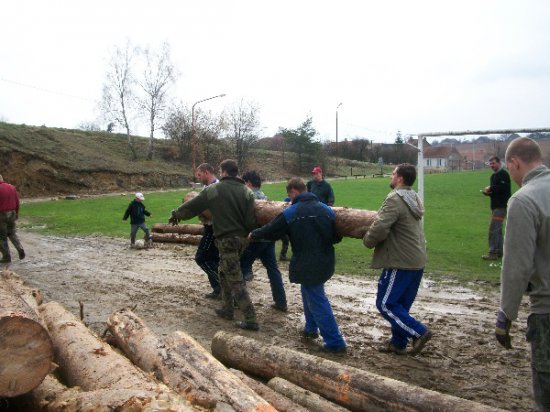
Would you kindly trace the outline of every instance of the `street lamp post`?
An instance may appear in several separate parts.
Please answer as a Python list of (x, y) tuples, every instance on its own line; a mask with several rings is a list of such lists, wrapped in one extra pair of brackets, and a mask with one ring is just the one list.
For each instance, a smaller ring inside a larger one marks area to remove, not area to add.
[(338, 163), (338, 123), (338, 111), (339, 107), (343, 104), (342, 103), (341, 101), (336, 107), (336, 120), (335, 124), (336, 128), (335, 138), (336, 148), (336, 163)]
[(195, 102), (192, 106), (192, 129), (191, 133), (192, 149), (192, 158), (193, 176), (195, 176), (196, 168), (196, 151), (195, 144), (196, 146), (195, 139), (195, 107), (196, 105), (205, 101), (217, 98), (226, 96), (226, 94), (221, 94), (215, 96), (200, 100)]

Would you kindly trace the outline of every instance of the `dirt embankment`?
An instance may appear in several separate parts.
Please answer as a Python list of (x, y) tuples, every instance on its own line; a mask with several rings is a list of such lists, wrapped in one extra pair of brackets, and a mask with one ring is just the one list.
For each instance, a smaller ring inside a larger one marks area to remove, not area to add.
[[(304, 322), (299, 286), (288, 283), (287, 265), (281, 266), (289, 303), (289, 313), (285, 314), (269, 308), (272, 301), (265, 268), (255, 263), (255, 279), (248, 284), (261, 326), (260, 332), (243, 332), (235, 328), (232, 322), (215, 317), (214, 310), (220, 303), (203, 297), (210, 290), (206, 278), (194, 262), (195, 246), (158, 245), (148, 250), (129, 249), (127, 240), (101, 237), (61, 237), (43, 236), (28, 231), (20, 233), (28, 256), (25, 260), (13, 262), (10, 268), (43, 292), (46, 301), (57, 300), (79, 316), (79, 300), (84, 304), (85, 322), (98, 333), (104, 332), (106, 319), (113, 311), (126, 307), (135, 307), (135, 311), (156, 333), (163, 335), (176, 330), (185, 330), (209, 350), (212, 337), (219, 329), (240, 332), (265, 342), (305, 352), (318, 354), (316, 346), (300, 341), (299, 332)], [(475, 290), (452, 283), (441, 283), (435, 279), (426, 278), (411, 312), (427, 324), (436, 334), (423, 353), (416, 357), (381, 354), (376, 349), (389, 336), (389, 326), (378, 313), (374, 304), (376, 291), (376, 281), (335, 275), (327, 284), (327, 292), (340, 327), (350, 349), (348, 356), (322, 355), (337, 361), (412, 384), (510, 410), (529, 411), (532, 403), (529, 351), (524, 336), (527, 305), (522, 305), (521, 320), (513, 324), (514, 349), (506, 352), (494, 342), (493, 327), (499, 292), (491, 289)]]

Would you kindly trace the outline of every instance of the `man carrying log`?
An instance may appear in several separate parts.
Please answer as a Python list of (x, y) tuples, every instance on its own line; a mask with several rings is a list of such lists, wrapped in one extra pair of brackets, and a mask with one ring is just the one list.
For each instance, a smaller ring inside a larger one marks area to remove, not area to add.
[[(212, 223), (212, 220), (199, 214), (199, 218), (203, 226), (202, 237), (197, 249), (195, 257), (195, 261), (200, 268), (206, 273), (213, 291), (204, 296), (211, 299), (219, 299), (221, 292), (221, 288), (218, 276), (218, 271), (220, 259), (218, 250), (215, 244), (215, 240)], [(202, 163), (197, 167), (196, 176), (200, 183), (207, 187), (218, 182), (214, 172), (214, 167), (207, 163)]]
[(424, 207), (419, 197), (411, 188), (416, 179), (416, 167), (409, 164), (400, 164), (393, 170), (390, 186), (393, 190), (386, 198), (374, 221), (362, 241), (367, 248), (375, 248), (371, 267), (382, 269), (377, 292), (376, 305), (381, 314), (391, 325), (392, 335), (390, 341), (378, 350), (386, 353), (405, 354), (408, 341), (412, 338), (412, 347), (411, 354), (418, 354), (432, 336), (432, 332), (408, 313), (416, 297), (422, 277), (426, 259), (425, 239), (421, 220), (424, 213)]
[[(275, 241), (269, 240), (261, 240), (251, 242), (241, 257), (241, 267), (245, 281), (251, 281), (254, 276), (252, 270), (252, 266), (255, 260), (259, 258), (266, 269), (271, 289), (274, 304), (270, 305), (274, 309), (283, 312), (288, 312), (286, 295), (281, 273), (278, 268), (276, 259), (275, 248)], [(253, 170), (244, 173), (242, 177), (245, 183), (253, 192), (257, 200), (267, 200), (267, 197), (261, 189), (261, 178), (257, 172)]]
[(321, 350), (331, 353), (345, 353), (347, 349), (346, 344), (340, 332), (324, 289), (325, 282), (333, 276), (335, 268), (335, 254), (333, 244), (341, 241), (342, 237), (337, 235), (335, 228), (335, 215), (331, 208), (320, 202), (314, 194), (306, 191), (306, 186), (302, 178), (292, 178), (287, 185), (287, 192), (292, 202), (291, 206), (284, 210), (270, 223), (250, 233), (249, 239), (268, 239), (275, 240), (285, 234), (289, 235), (293, 254), (289, 266), (289, 274), (290, 282), (300, 284), (305, 318), (305, 326), (302, 333), (305, 338), (314, 339), (318, 337), (320, 333), (325, 343)]
[(207, 187), (195, 197), (172, 211), (169, 223), (176, 225), (180, 219), (187, 220), (209, 209), (213, 217), (213, 229), (216, 245), (220, 254), (219, 277), (223, 301), (222, 308), (216, 310), (216, 314), (220, 317), (230, 320), (234, 319), (234, 298), (245, 319), (236, 323), (237, 327), (250, 330), (259, 330), (254, 308), (243, 280), (240, 264), (240, 256), (248, 244), (247, 234), (256, 227), (254, 194), (244, 183), (242, 179), (238, 178), (238, 166), (235, 160), (227, 159), (220, 164), (221, 179), (218, 183)]

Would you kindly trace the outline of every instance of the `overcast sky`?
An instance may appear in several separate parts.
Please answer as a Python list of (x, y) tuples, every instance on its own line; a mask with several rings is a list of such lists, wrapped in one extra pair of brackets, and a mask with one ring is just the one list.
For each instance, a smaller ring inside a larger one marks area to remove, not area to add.
[(339, 141), (359, 137), (388, 142), (395, 141), (396, 132), (409, 133), (461, 130), (550, 127), (550, 0), (391, 1), (227, 0), (168, 1), (116, 0), (105, 1), (19, 0), (2, 3), (0, 62), (0, 119), (11, 123), (73, 128), (83, 122), (95, 120), (109, 58), (115, 46), (124, 46), (128, 39), (135, 44), (159, 49), (164, 41), (170, 43), (172, 59), (180, 74), (175, 90), (177, 100), (189, 106), (199, 100), (223, 93), (228, 96), (201, 103), (201, 109), (217, 112), (243, 99), (259, 104), (264, 137), (274, 135), (280, 127), (295, 128), (310, 115), (321, 140), (335, 140), (336, 107), (339, 103)]

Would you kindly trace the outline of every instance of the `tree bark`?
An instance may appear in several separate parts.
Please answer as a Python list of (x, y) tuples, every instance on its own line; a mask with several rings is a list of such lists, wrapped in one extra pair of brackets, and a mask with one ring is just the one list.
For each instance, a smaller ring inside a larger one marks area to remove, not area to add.
[(220, 396), (215, 386), (203, 376), (180, 355), (160, 341), (156, 335), (152, 332), (136, 314), (129, 310), (123, 310), (112, 313), (107, 322), (110, 332), (114, 337), (117, 344), (132, 362), (146, 372), (153, 373), (155, 377), (187, 399), (191, 403), (209, 409), (214, 408), (218, 402), (227, 401), (224, 397)]
[(308, 412), (308, 410), (297, 403), (290, 399), (284, 394), (279, 393), (268, 386), (247, 375), (243, 372), (239, 370), (231, 368), (230, 371), (231, 372), (240, 379), (255, 392), (267, 401), (280, 412)]
[[(340, 207), (331, 207), (336, 216), (335, 223), (336, 230), (339, 235), (353, 238), (362, 239), (376, 218), (377, 212), (359, 209)], [(262, 226), (270, 222), (281, 213), (284, 209), (291, 204), (277, 201), (255, 200), (255, 212), (257, 224)], [(183, 200), (187, 201), (195, 197), (199, 193), (195, 192), (189, 192)]]
[(316, 393), (312, 392), (290, 382), (289, 381), (279, 377), (274, 377), (268, 381), (268, 387), (286, 396), (298, 404), (301, 405), (309, 410), (328, 412), (345, 412), (349, 410), (325, 399)]
[(85, 391), (92, 391), (100, 389), (134, 389), (155, 392), (167, 397), (171, 403), (178, 406), (179, 410), (191, 411), (193, 407), (183, 398), (178, 396), (163, 384), (156, 381), (144, 372), (135, 367), (130, 360), (116, 352), (101, 340), (71, 313), (57, 302), (50, 302), (40, 306), (40, 313), (50, 332), (54, 344), (55, 358), (64, 382), (70, 386), (78, 386)]
[(81, 391), (76, 388), (69, 388), (62, 384), (52, 375), (48, 375), (41, 384), (22, 400), (24, 408), (28, 410), (39, 410), (45, 412), (71, 411), (88, 412), (106, 411), (129, 412), (147, 410), (170, 411), (179, 410), (179, 406), (165, 393), (160, 395), (155, 392), (136, 389), (101, 389), (87, 392)]
[(189, 335), (181, 331), (176, 331), (167, 337), (165, 341), (167, 346), (177, 352), (193, 366), (204, 376), (214, 383), (218, 389), (227, 397), (229, 403), (238, 411), (246, 412), (253, 411), (271, 412), (277, 410), (246, 385), (208, 352)]
[[(46, 329), (41, 323), (37, 314), (13, 287), (2, 277), (0, 281), (0, 397), (14, 397), (28, 392), (39, 385), (52, 368), (54, 353), (52, 341)], [(33, 305), (33, 299), (29, 298), (29, 303)]]
[(174, 233), (194, 235), (202, 235), (204, 227), (202, 224), (179, 224), (181, 225), (161, 224), (159, 223), (152, 226), (152, 232), (159, 233)]
[(153, 242), (166, 243), (178, 243), (194, 245), (199, 245), (202, 236), (184, 234), (174, 233), (159, 233), (151, 232), (151, 238)]
[(477, 412), (496, 411), (497, 409), (471, 401), (429, 390), (318, 357), (279, 347), (261, 343), (252, 339), (219, 331), (212, 340), (212, 354), (225, 364), (267, 379), (279, 376), (306, 389), (316, 392), (325, 398), (354, 411), (426, 411), (455, 412), (460, 411)]

